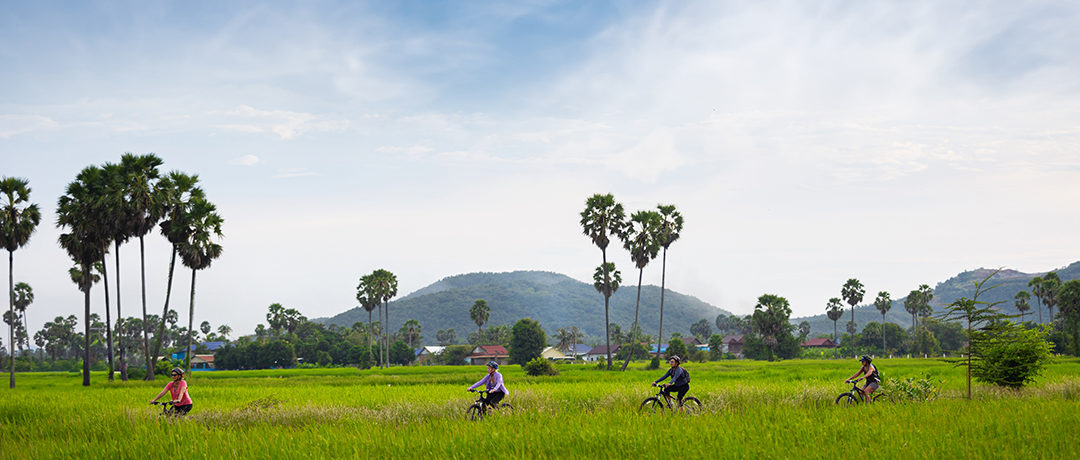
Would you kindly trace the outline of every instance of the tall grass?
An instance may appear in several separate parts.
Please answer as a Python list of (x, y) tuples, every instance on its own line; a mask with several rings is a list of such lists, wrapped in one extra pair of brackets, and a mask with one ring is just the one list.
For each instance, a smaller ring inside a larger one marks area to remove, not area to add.
[(145, 458), (146, 452), (197, 458), (429, 457), (434, 458), (517, 457), (531, 458), (784, 457), (849, 457), (872, 447), (875, 456), (888, 458), (1057, 457), (1072, 451), (1080, 433), (1080, 360), (1059, 360), (1036, 385), (1017, 391), (978, 385), (974, 402), (961, 399), (963, 370), (935, 360), (880, 360), (886, 379), (926, 375), (944, 383), (943, 398), (927, 403), (838, 408), (831, 403), (836, 395), (850, 388), (842, 383), (858, 364), (837, 361), (731, 362), (688, 365), (692, 375), (691, 392), (705, 403), (701, 416), (638, 417), (637, 404), (655, 391), (648, 384), (661, 374), (638, 367), (625, 373), (597, 371), (590, 366), (564, 366), (559, 377), (526, 377), (515, 365), (503, 368), (516, 412), (499, 414), (477, 423), (464, 421), (464, 410), (474, 397), (463, 390), (484, 374), (480, 367), (395, 368), (384, 370), (327, 369), (194, 373), (189, 381), (196, 408), (186, 419), (162, 420), (148, 402), (166, 382), (107, 382), (104, 374), (95, 374), (92, 387), (83, 389), (76, 373), (23, 374), (18, 388), (0, 392), (0, 458)]

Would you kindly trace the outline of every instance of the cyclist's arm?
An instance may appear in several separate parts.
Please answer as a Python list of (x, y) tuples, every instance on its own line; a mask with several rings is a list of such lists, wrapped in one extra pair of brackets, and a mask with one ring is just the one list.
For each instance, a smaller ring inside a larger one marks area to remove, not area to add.
[(153, 398), (151, 402), (154, 402), (161, 398), (169, 389), (167, 384), (167, 386), (154, 398)]
[(859, 368), (861, 369), (854, 374), (848, 379), (846, 380), (852, 380), (857, 381), (856, 377), (857, 377), (863, 374), (867, 370), (864, 368)]
[(175, 402), (175, 403), (179, 403), (179, 402), (184, 400), (185, 396), (190, 400), (190, 396), (188, 392), (188, 388), (186, 384), (185, 384), (182, 391), (180, 396)]
[(483, 378), (468, 388), (468, 390), (471, 390), (476, 388), (483, 384), (485, 384), (490, 378), (490, 373)]
[(672, 372), (673, 371), (669, 368), (667, 372), (660, 378), (655, 381), (654, 380), (654, 384), (658, 383), (664, 380), (670, 376), (671, 376)]

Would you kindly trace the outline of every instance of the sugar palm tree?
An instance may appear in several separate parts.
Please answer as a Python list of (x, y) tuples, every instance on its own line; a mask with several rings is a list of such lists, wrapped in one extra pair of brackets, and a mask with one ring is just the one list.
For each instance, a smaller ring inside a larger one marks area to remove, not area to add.
[(607, 349), (607, 367), (611, 369), (612, 363), (610, 348), (610, 334), (608, 329), (610, 324), (609, 311), (609, 299), (615, 289), (611, 287), (611, 277), (609, 270), (614, 269), (614, 264), (609, 264), (606, 259), (606, 249), (609, 245), (611, 236), (619, 237), (624, 231), (625, 225), (625, 213), (621, 204), (616, 202), (612, 194), (595, 194), (586, 200), (586, 207), (580, 214), (583, 232), (602, 251), (601, 279), (602, 286), (597, 288), (605, 297), (605, 338)]
[(835, 342), (837, 338), (837, 322), (842, 316), (843, 312), (840, 298), (835, 297), (829, 299), (826, 308), (827, 317), (834, 322), (834, 330), (833, 341)]
[(1041, 310), (1041, 304), (1043, 299), (1042, 282), (1043, 281), (1042, 277), (1037, 276), (1028, 281), (1028, 286), (1031, 290), (1031, 293), (1036, 301), (1036, 309), (1039, 315), (1039, 324), (1043, 324), (1043, 320)]
[(15, 283), (14, 292), (14, 308), (18, 313), (23, 322), (23, 329), (29, 333), (26, 310), (34, 302), (34, 294), (31, 286), (24, 282)]
[(369, 315), (368, 325), (366, 334), (368, 338), (368, 345), (369, 357), (372, 357), (372, 339), (373, 335), (372, 318), (372, 312), (381, 305), (378, 296), (372, 275), (361, 276), (357, 289), (356, 297), (361, 306)]
[(388, 332), (390, 328), (388, 305), (389, 300), (397, 295), (398, 283), (396, 275), (384, 269), (377, 269), (371, 275), (376, 297), (381, 304), (385, 317), (385, 321), (383, 324), (383, 347), (382, 351), (384, 358), (382, 361), (384, 365), (388, 367), (389, 359), (389, 355), (390, 337)]
[(1041, 288), (1044, 304), (1048, 310), (1048, 322), (1053, 323), (1054, 319), (1054, 315), (1053, 311), (1058, 302), (1057, 298), (1063, 283), (1059, 276), (1056, 272), (1050, 272), (1042, 277)]
[[(205, 199), (204, 191), (197, 186), (198, 180), (197, 176), (174, 171), (159, 181), (160, 200), (159, 205), (163, 207), (163, 219), (159, 225), (161, 232), (171, 244), (172, 248), (168, 274), (168, 280), (162, 318), (168, 316), (170, 298), (176, 258), (181, 245), (187, 241), (192, 231), (190, 222), (192, 205), (196, 200)], [(157, 359), (161, 351), (161, 346), (165, 333), (165, 322), (159, 322), (153, 355), (151, 359), (151, 374)]]
[[(594, 283), (593, 287), (605, 297), (605, 305), (608, 305), (608, 300), (617, 290), (620, 286), (622, 281), (621, 274), (616, 268), (614, 263), (609, 262), (601, 266), (597, 267), (593, 276)], [(612, 323), (605, 324), (607, 349), (608, 369), (610, 369), (611, 365), (610, 348)], [(615, 332), (616, 336), (619, 333)]]
[[(3, 200), (0, 204), (0, 241), (9, 254), (9, 312), (14, 315), (15, 298), (13, 276), (13, 252), (27, 244), (30, 237), (40, 222), (40, 211), (37, 205), (29, 202), (31, 189), (25, 179), (4, 177), (0, 182), (0, 196)], [(15, 387), (14, 366), (14, 321), (9, 328), (9, 342), (11, 346), (11, 356), (9, 365), (10, 373), (10, 388)]]
[(149, 331), (152, 326), (149, 320), (147, 310), (145, 264), (145, 249), (144, 236), (155, 228), (165, 209), (158, 186), (159, 174), (158, 169), (164, 162), (154, 154), (136, 155), (128, 153), (121, 157), (122, 186), (125, 200), (130, 206), (125, 209), (131, 213), (126, 220), (128, 237), (139, 237), (140, 261), (141, 300), (143, 321), (142, 334), (142, 346), (146, 369), (146, 380), (154, 380), (153, 362), (149, 339)]
[(658, 212), (650, 211), (638, 211), (632, 215), (623, 235), (624, 241), (624, 248), (628, 250), (635, 265), (639, 270), (639, 278), (637, 290), (637, 298), (635, 306), (635, 318), (630, 335), (631, 351), (628, 355), (621, 370), (625, 371), (634, 354), (632, 350), (638, 345), (636, 333), (639, 329), (638, 321), (639, 317), (641, 287), (643, 276), (643, 268), (658, 255), (660, 248), (658, 233), (663, 221), (662, 217)]
[(96, 217), (102, 213), (100, 198), (104, 189), (103, 171), (94, 165), (82, 170), (73, 182), (69, 183), (63, 196), (59, 197), (57, 212), (57, 227), (68, 232), (60, 234), (59, 243), (77, 264), (81, 280), (79, 285), (84, 294), (84, 341), (83, 386), (90, 386), (90, 363), (91, 315), (90, 311), (91, 267), (102, 262), (105, 233), (98, 227), (99, 221)]
[(673, 205), (658, 205), (658, 209), (662, 220), (657, 236), (658, 242), (663, 249), (662, 262), (662, 280), (661, 289), (659, 329), (657, 343), (657, 351), (659, 352), (660, 347), (663, 342), (663, 332), (664, 305), (666, 282), (666, 254), (669, 246), (679, 238), (683, 227), (683, 218)]
[[(224, 220), (216, 211), (216, 206), (200, 197), (196, 197), (192, 202), (190, 222), (191, 231), (186, 241), (183, 242), (179, 250), (182, 263), (192, 270), (188, 330), (193, 332), (193, 325), (195, 297), (196, 273), (200, 270), (207, 269), (222, 253), (223, 247), (215, 241), (222, 239), (222, 227)], [(190, 370), (190, 359), (192, 351), (192, 332), (188, 337), (185, 355), (185, 369)], [(209, 323), (205, 323), (205, 329), (209, 330)]]
[(482, 340), (482, 327), (488, 320), (490, 316), (490, 308), (484, 299), (477, 299), (469, 310), (470, 318), (478, 327), (478, 340)]
[(851, 323), (855, 323), (854, 310), (855, 306), (860, 302), (861, 302), (865, 293), (865, 290), (862, 284), (859, 280), (852, 278), (847, 281), (842, 288), (841, 295), (845, 302), (851, 306)]
[(573, 336), (571, 332), (568, 328), (559, 328), (552, 337), (556, 340), (556, 348), (564, 353), (569, 351), (573, 344)]
[(228, 335), (232, 333), (232, 328), (225, 324), (223, 324), (218, 327), (217, 331), (219, 336), (224, 340), (228, 340)]
[(886, 314), (891, 308), (892, 303), (890, 294), (885, 291), (880, 291), (877, 296), (874, 303), (875, 308), (882, 314), (882, 339), (883, 347), (882, 349), (883, 355), (887, 353), (885, 335)]
[(1029, 303), (1031, 296), (1029, 292), (1021, 290), (1014, 296), (1014, 304), (1017, 309), (1021, 314), (1021, 324), (1024, 320), (1025, 313), (1031, 309), (1031, 305)]

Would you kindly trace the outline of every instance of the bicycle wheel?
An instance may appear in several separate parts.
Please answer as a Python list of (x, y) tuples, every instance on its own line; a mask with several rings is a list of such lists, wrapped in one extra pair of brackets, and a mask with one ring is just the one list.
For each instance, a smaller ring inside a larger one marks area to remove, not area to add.
[(639, 407), (639, 413), (648, 415), (649, 414), (663, 414), (664, 408), (664, 403), (655, 397), (651, 397), (644, 400)]
[(507, 403), (501, 403), (499, 406), (499, 410), (505, 413), (509, 414), (514, 412), (514, 408), (511, 404)]
[(845, 393), (838, 396), (835, 402), (835, 404), (843, 406), (856, 406), (859, 402), (859, 397), (850, 393)]
[(875, 403), (880, 403), (891, 404), (895, 402), (890, 395), (884, 393), (880, 393), (873, 396), (872, 401)]
[(478, 421), (482, 419), (484, 415), (484, 411), (482, 407), (478, 404), (474, 404), (468, 408), (466, 414), (466, 419), (473, 421)]
[(700, 414), (702, 409), (702, 403), (695, 397), (689, 396), (684, 398), (682, 404), (682, 408), (684, 412), (693, 415)]

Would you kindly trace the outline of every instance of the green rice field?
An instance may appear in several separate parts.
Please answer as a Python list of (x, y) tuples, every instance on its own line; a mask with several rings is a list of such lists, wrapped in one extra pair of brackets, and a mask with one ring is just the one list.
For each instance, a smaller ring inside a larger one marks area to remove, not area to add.
[(527, 377), (517, 365), (502, 367), (515, 411), (467, 422), (464, 409), (476, 398), (464, 389), (485, 374), (482, 366), (397, 367), (385, 370), (325, 369), (197, 372), (188, 378), (195, 407), (189, 416), (178, 420), (163, 419), (149, 402), (167, 382), (161, 378), (156, 382), (107, 382), (103, 373), (93, 374), (91, 388), (81, 387), (81, 376), (74, 373), (18, 373), (16, 389), (0, 388), (0, 458), (429, 458), (857, 458), (1076, 458), (1080, 439), (1080, 359), (1058, 359), (1033, 386), (1016, 391), (976, 384), (973, 401), (965, 400), (964, 369), (933, 359), (876, 359), (885, 380), (928, 376), (944, 389), (936, 401), (836, 407), (834, 397), (851, 387), (842, 382), (859, 367), (854, 360), (797, 360), (774, 363), (737, 361), (686, 364), (692, 375), (691, 393), (704, 403), (702, 414), (638, 415), (638, 403), (656, 392), (649, 384), (663, 373), (636, 362), (627, 372), (598, 371), (594, 365), (562, 365), (558, 377)]

